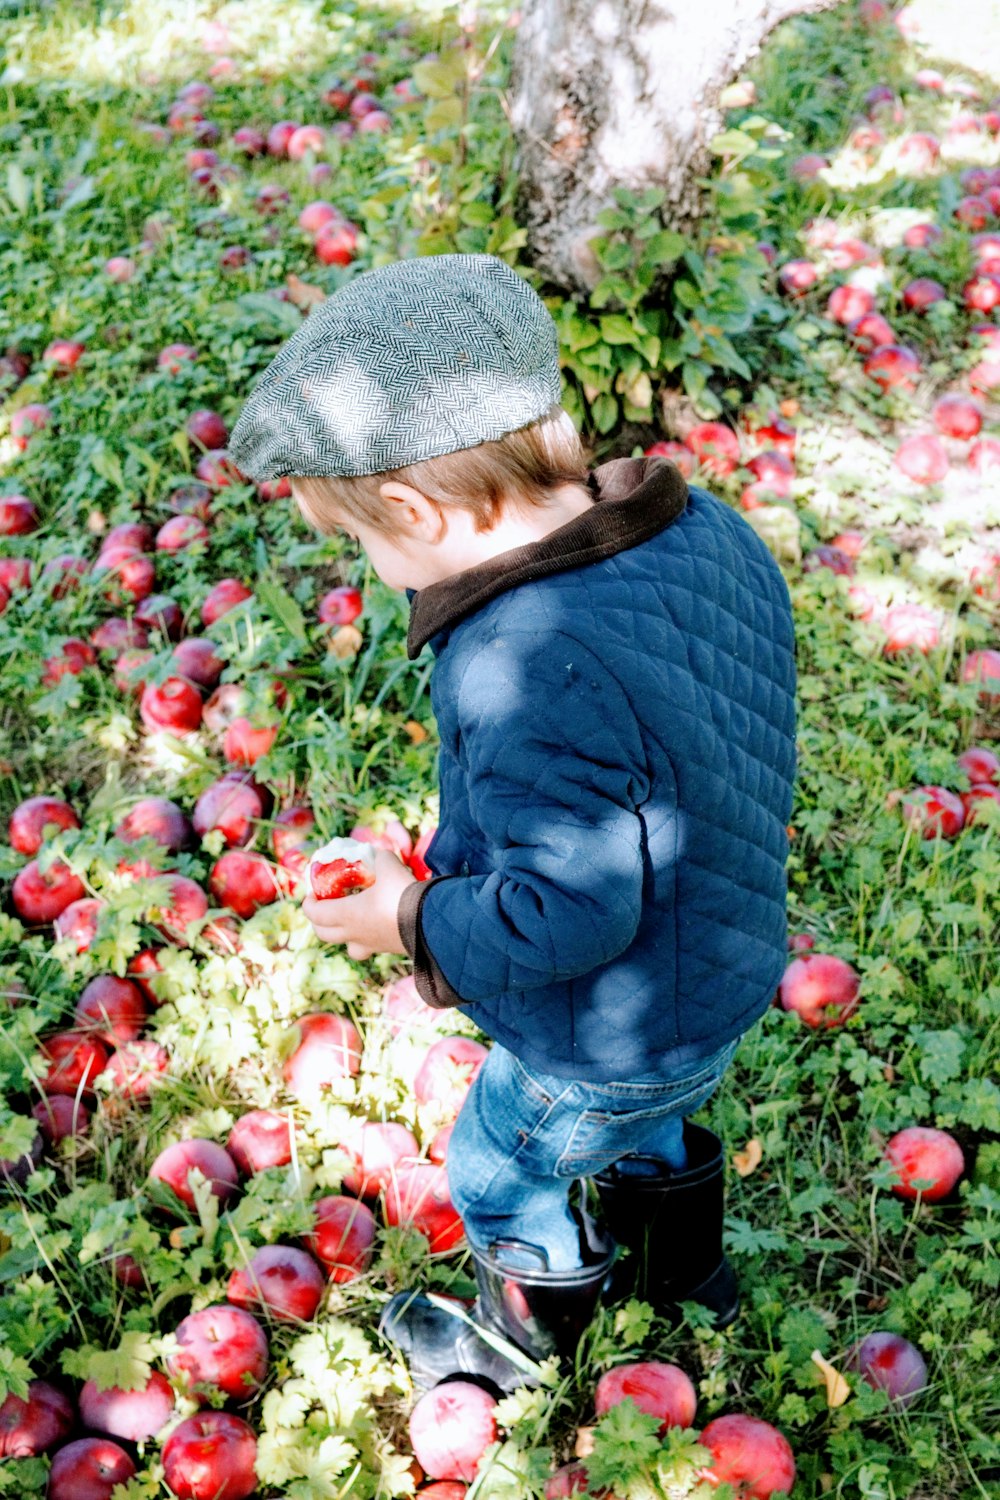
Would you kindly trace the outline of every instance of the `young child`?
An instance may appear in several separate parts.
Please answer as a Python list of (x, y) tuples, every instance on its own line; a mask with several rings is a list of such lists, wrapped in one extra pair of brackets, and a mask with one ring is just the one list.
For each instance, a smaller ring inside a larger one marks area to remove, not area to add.
[[(601, 1295), (636, 1289), (665, 1312), (685, 1298), (706, 1304), (722, 1326), (737, 1316), (737, 1286), (722, 1249), (723, 1161), (719, 1138), (686, 1120), (718, 1087), (742, 1034), (769, 1006), (785, 964), (786, 835), (794, 777), (793, 627), (786, 585), (767, 548), (739, 515), (657, 458), (611, 460), (592, 471), (573, 423), (562, 407), (556, 325), (533, 288), (497, 257), (445, 254), (395, 263), (359, 275), (311, 312), (255, 386), (231, 437), (232, 458), (255, 481), (289, 476), (300, 511), (323, 532), (344, 531), (362, 544), (378, 576), (410, 598), (409, 658), (429, 644), (435, 660), (431, 699), (440, 734), (440, 825), (426, 856), (434, 877), (421, 884), (391, 852), (376, 851), (376, 884), (351, 898), (303, 903), (316, 932), (360, 960), (377, 951), (410, 955), (418, 993), (433, 1007), (455, 1006), (494, 1041), (451, 1134), (447, 1181), (464, 1226), (480, 1292), (472, 1316), (488, 1338), (422, 1294), (398, 1293), (383, 1311), (382, 1332), (407, 1354), (418, 1387), (463, 1370), (510, 1390), (523, 1379), (524, 1355), (571, 1354)], [(602, 1213), (591, 1216), (585, 1179), (594, 1180)]]

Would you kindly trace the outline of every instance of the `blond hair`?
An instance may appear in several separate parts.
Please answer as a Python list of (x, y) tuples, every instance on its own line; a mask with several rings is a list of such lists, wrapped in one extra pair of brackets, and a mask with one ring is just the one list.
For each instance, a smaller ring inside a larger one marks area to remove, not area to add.
[(545, 508), (554, 489), (569, 483), (586, 483), (591, 456), (572, 419), (562, 406), (555, 403), (541, 419), (496, 439), (390, 471), (364, 476), (340, 477), (299, 476), (293, 480), (296, 500), (304, 517), (320, 531), (329, 534), (342, 522), (359, 522), (388, 538), (400, 534), (393, 517), (394, 508), (380, 495), (380, 486), (391, 479), (411, 486), (440, 505), (460, 507), (472, 514), (475, 532), (488, 532), (498, 521), (505, 508), (524, 509)]

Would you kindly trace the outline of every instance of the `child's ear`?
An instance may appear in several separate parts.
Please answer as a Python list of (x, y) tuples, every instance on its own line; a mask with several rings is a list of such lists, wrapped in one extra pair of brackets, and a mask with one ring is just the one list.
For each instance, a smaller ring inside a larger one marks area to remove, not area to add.
[(380, 494), (387, 503), (394, 508), (395, 515), (404, 535), (412, 539), (433, 543), (440, 541), (446, 528), (444, 509), (441, 505), (412, 486), (396, 481), (389, 481), (380, 485)]

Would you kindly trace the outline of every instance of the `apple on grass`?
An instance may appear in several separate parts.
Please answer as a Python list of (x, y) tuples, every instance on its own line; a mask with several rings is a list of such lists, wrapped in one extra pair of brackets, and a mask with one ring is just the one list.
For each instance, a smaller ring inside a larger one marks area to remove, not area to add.
[(47, 1500), (110, 1500), (116, 1487), (128, 1483), (136, 1474), (136, 1466), (124, 1449), (108, 1438), (85, 1438), (67, 1444), (54, 1455), (48, 1479)]
[(228, 846), (246, 845), (252, 837), (254, 823), (264, 816), (264, 799), (260, 790), (249, 777), (229, 774), (212, 783), (199, 797), (191, 819), (195, 830), (201, 838), (214, 830), (220, 830)]
[(107, 1067), (108, 1053), (100, 1041), (79, 1032), (66, 1031), (52, 1035), (41, 1044), (40, 1052), (47, 1065), (46, 1074), (39, 1080), (39, 1088), (46, 1094), (64, 1094), (74, 1096), (79, 1092), (86, 1098), (92, 1095), (91, 1083)]
[(497, 1439), (497, 1425), (493, 1412), (496, 1399), (480, 1386), (466, 1381), (456, 1380), (439, 1383), (420, 1397), (410, 1414), (409, 1435), (414, 1454), (427, 1474), (433, 1478), (471, 1482), (476, 1476), (479, 1464), (487, 1448)]
[(591, 1497), (591, 1500), (611, 1500), (611, 1492), (607, 1490), (592, 1490), (589, 1486), (589, 1476), (585, 1463), (574, 1460), (559, 1467), (549, 1478), (546, 1483), (544, 1493), (545, 1500), (569, 1500), (576, 1496)]
[(135, 842), (148, 837), (165, 849), (168, 853), (176, 853), (183, 849), (190, 839), (191, 829), (188, 819), (179, 806), (168, 799), (154, 796), (140, 799), (114, 829), (115, 836), (127, 842)]
[(240, 1117), (233, 1125), (226, 1148), (241, 1172), (250, 1175), (275, 1167), (287, 1165), (292, 1160), (292, 1126), (287, 1116), (268, 1110), (254, 1110)]
[(848, 1354), (845, 1360), (845, 1369), (859, 1373), (866, 1383), (874, 1389), (883, 1389), (895, 1406), (904, 1408), (910, 1406), (927, 1384), (927, 1366), (921, 1354), (912, 1343), (895, 1333), (888, 1331), (876, 1331), (866, 1336)]
[(399, 1123), (367, 1121), (354, 1125), (349, 1134), (341, 1139), (341, 1148), (351, 1157), (352, 1167), (343, 1177), (342, 1184), (344, 1191), (358, 1197), (375, 1198), (387, 1187), (400, 1161), (419, 1158), (420, 1149), (415, 1136), (409, 1128)]
[(932, 839), (939, 836), (944, 839), (952, 839), (962, 830), (965, 820), (965, 811), (960, 797), (949, 789), (941, 786), (922, 786), (903, 796), (902, 805), (905, 821), (918, 832), (921, 839)]
[(784, 1010), (797, 1012), (802, 1022), (813, 1028), (829, 1028), (841, 1026), (857, 1009), (860, 1003), (860, 977), (850, 964), (836, 956), (808, 951), (794, 958), (787, 967), (779, 987), (780, 1002)]
[(789, 1494), (795, 1481), (796, 1469), (793, 1453), (787, 1440), (779, 1431), (763, 1420), (748, 1415), (735, 1413), (716, 1418), (704, 1428), (697, 1441), (712, 1453), (712, 1466), (698, 1472), (698, 1477), (715, 1486), (724, 1482), (733, 1486), (734, 1500), (771, 1500), (772, 1496)]
[(640, 1410), (661, 1420), (661, 1436), (671, 1427), (689, 1428), (693, 1425), (697, 1404), (697, 1394), (691, 1381), (684, 1371), (675, 1365), (654, 1361), (641, 1361), (616, 1366), (600, 1377), (595, 1392), (595, 1409), (598, 1418), (626, 1399), (631, 1399)]
[(932, 1127), (910, 1126), (896, 1133), (887, 1142), (884, 1159), (891, 1164), (897, 1176), (891, 1188), (895, 1196), (912, 1201), (920, 1195), (925, 1202), (939, 1202), (951, 1194), (965, 1170), (964, 1156), (959, 1144), (948, 1132)]
[(305, 1244), (326, 1270), (331, 1281), (341, 1283), (351, 1282), (368, 1271), (373, 1258), (377, 1227), (373, 1212), (360, 1200), (348, 1196), (330, 1195), (314, 1203), (314, 1229), (305, 1239)]
[(134, 1103), (145, 1101), (159, 1078), (165, 1074), (170, 1064), (169, 1053), (151, 1038), (140, 1039), (119, 1045), (110, 1058), (107, 1067), (107, 1078), (111, 1091), (104, 1103), (105, 1112), (110, 1116), (118, 1116), (127, 1100)]
[(157, 905), (151, 909), (150, 916), (164, 936), (176, 945), (187, 946), (187, 930), (190, 925), (199, 921), (206, 916), (208, 909), (207, 895), (196, 882), (185, 876), (172, 874), (167, 877), (169, 894), (166, 905)]
[(386, 991), (383, 1003), (383, 1012), (393, 1036), (436, 1027), (441, 1019), (441, 1010), (426, 1004), (417, 991), (414, 977), (411, 973), (393, 982)]
[(1000, 787), (1000, 756), (987, 747), (971, 747), (959, 755), (957, 761), (958, 766), (968, 777), (970, 782), (976, 785), (989, 784)]
[(269, 1245), (257, 1250), (246, 1266), (233, 1270), (229, 1280), (226, 1293), (229, 1303), (248, 1311), (263, 1310), (278, 1319), (308, 1321), (314, 1317), (326, 1287), (326, 1279), (313, 1257), (303, 1250), (283, 1245)]
[(211, 1391), (219, 1391), (231, 1399), (246, 1401), (251, 1400), (266, 1378), (268, 1366), (268, 1342), (262, 1326), (249, 1312), (225, 1303), (207, 1307), (184, 1318), (176, 1329), (177, 1351), (167, 1359), (170, 1376), (187, 1381), (193, 1398), (201, 1404), (208, 1404)]
[(76, 1095), (55, 1094), (43, 1096), (33, 1107), (31, 1112), (46, 1142), (51, 1146), (66, 1138), (86, 1134), (90, 1120), (90, 1112)]
[(144, 997), (138, 987), (128, 979), (109, 974), (97, 975), (86, 984), (75, 1006), (76, 1024), (107, 1044), (113, 1046), (138, 1039), (148, 1014)]
[(71, 806), (61, 798), (43, 795), (30, 798), (18, 804), (11, 815), (8, 826), (8, 838), (11, 845), (17, 852), (31, 856), (37, 854), (45, 841), (47, 834), (81, 826), (79, 818)]
[(188, 1418), (175, 1428), (163, 1446), (162, 1457), (166, 1486), (178, 1500), (246, 1500), (258, 1489), (255, 1465), (257, 1444), (253, 1429), (239, 1417), (222, 1411), (210, 1411)]
[(282, 1075), (290, 1093), (300, 1101), (319, 1100), (324, 1088), (340, 1079), (357, 1074), (360, 1068), (362, 1049), (361, 1037), (353, 1023), (346, 1018), (329, 1012), (320, 1012), (301, 1017), (296, 1025), (300, 1041), (285, 1063)]
[(414, 1081), (414, 1092), (418, 1102), (422, 1104), (434, 1101), (457, 1117), (471, 1086), (489, 1054), (488, 1048), (468, 1037), (457, 1035), (443, 1037), (431, 1045), (421, 1064)]
[(149, 1176), (151, 1180), (161, 1182), (189, 1209), (195, 1209), (195, 1199), (189, 1176), (196, 1168), (210, 1183), (212, 1193), (224, 1207), (238, 1192), (238, 1173), (234, 1161), (222, 1147), (206, 1139), (192, 1139), (175, 1143), (161, 1151), (150, 1168)]
[(0, 1406), (0, 1459), (36, 1457), (66, 1438), (74, 1427), (75, 1415), (72, 1403), (64, 1394), (43, 1380), (29, 1381), (26, 1400), (10, 1393)]
[(424, 1162), (402, 1162), (398, 1167), (385, 1192), (385, 1221), (389, 1226), (411, 1225), (427, 1238), (431, 1253), (443, 1252), (454, 1248), (463, 1239), (464, 1231), (462, 1220), (450, 1197), (446, 1167)]
[(243, 919), (250, 919), (259, 908), (279, 900), (282, 894), (274, 865), (262, 855), (253, 852), (232, 848), (221, 855), (212, 868), (209, 879), (209, 890), (219, 904), (227, 908)]
[(93, 1379), (86, 1381), (79, 1395), (80, 1416), (85, 1426), (95, 1431), (132, 1442), (142, 1442), (155, 1436), (171, 1417), (174, 1409), (174, 1392), (163, 1374), (153, 1371), (144, 1385), (129, 1389), (111, 1387), (101, 1390)]

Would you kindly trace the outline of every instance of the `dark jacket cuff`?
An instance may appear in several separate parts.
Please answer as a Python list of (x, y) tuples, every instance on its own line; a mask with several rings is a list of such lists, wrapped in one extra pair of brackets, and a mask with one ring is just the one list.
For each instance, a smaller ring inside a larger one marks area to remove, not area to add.
[(413, 963), (413, 975), (418, 995), (432, 1008), (448, 1008), (465, 1003), (450, 985), (428, 949), (421, 930), (419, 917), (421, 904), (428, 890), (441, 880), (457, 878), (453, 876), (439, 876), (423, 881), (415, 881), (404, 889), (397, 910), (397, 921), (403, 944)]

